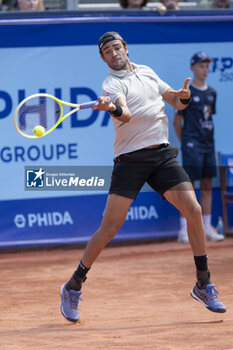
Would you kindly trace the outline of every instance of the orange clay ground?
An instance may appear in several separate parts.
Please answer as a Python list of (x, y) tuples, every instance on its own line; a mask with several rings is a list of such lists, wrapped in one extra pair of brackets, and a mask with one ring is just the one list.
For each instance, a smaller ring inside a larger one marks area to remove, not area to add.
[(212, 279), (227, 309), (226, 314), (217, 314), (209, 311), (201, 304), (190, 297), (190, 291), (195, 282), (195, 269), (191, 250), (189, 245), (180, 244), (175, 241), (128, 246), (109, 247), (104, 250), (88, 274), (88, 278), (83, 287), (83, 300), (80, 304), (80, 322), (72, 324), (60, 315), (60, 287), (69, 278), (76, 267), (82, 254), (82, 249), (72, 248), (32, 251), (0, 253), (0, 350), (98, 350), (147, 350), (187, 350), (192, 349), (209, 350), (224, 350), (233, 349), (233, 239), (229, 238), (223, 242), (207, 244)]

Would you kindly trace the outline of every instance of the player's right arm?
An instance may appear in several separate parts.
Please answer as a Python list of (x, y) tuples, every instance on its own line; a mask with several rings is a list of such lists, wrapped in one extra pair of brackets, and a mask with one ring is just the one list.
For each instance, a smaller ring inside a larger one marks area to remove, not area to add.
[[(116, 103), (111, 102), (110, 97), (108, 96), (102, 96), (98, 97), (99, 104), (97, 104), (91, 109), (97, 109), (101, 111), (109, 111), (112, 117), (113, 117), (122, 122), (129, 122), (129, 121), (131, 117), (131, 113), (128, 107), (126, 102), (126, 98), (122, 96), (118, 97), (118, 99), (114, 102)], [(114, 113), (117, 109), (119, 115), (120, 112), (122, 114), (119, 116), (114, 116)]]
[(180, 142), (182, 141), (182, 137), (183, 121), (183, 116), (177, 113), (176, 113), (174, 117), (173, 124), (176, 134)]

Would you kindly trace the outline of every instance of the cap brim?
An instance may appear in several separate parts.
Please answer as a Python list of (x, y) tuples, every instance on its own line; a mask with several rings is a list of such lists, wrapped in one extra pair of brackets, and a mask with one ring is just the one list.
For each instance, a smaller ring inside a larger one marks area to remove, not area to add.
[(209, 59), (206, 59), (200, 62), (212, 62), (214, 60), (211, 58), (207, 58)]
[(208, 63), (213, 62), (213, 59), (212, 58), (209, 58), (201, 60), (191, 63), (191, 67), (192, 66), (197, 63), (206, 62), (210, 62)]

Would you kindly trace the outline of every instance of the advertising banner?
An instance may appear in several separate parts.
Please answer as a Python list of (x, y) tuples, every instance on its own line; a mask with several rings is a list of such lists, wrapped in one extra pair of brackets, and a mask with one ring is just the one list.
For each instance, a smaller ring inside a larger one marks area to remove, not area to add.
[[(63, 23), (39, 24), (31, 19), (30, 24), (10, 24), (0, 25), (1, 82), (0, 89), (0, 124), (1, 128), (0, 155), (1, 172), (0, 177), (1, 202), (0, 246), (50, 244), (80, 242), (86, 241), (100, 223), (107, 195), (108, 187), (86, 189), (61, 187), (52, 189), (49, 185), (41, 191), (39, 186), (34, 190), (32, 183), (37, 171), (54, 174), (68, 171), (70, 167), (92, 167), (88, 179), (94, 177), (101, 178), (101, 174), (95, 176), (94, 169), (108, 169), (108, 181), (110, 181), (113, 153), (114, 132), (112, 122), (108, 112), (93, 111), (91, 109), (80, 111), (68, 118), (54, 131), (46, 137), (31, 140), (24, 138), (16, 132), (13, 123), (14, 111), (19, 102), (29, 95), (44, 91), (70, 103), (88, 102), (97, 98), (102, 92), (101, 84), (108, 72), (107, 66), (102, 60), (98, 51), (98, 39), (105, 31), (114, 30), (120, 32), (129, 45), (129, 55), (132, 62), (148, 65), (165, 81), (175, 89), (181, 88), (185, 79), (192, 76), (190, 69), (190, 58), (196, 51), (204, 51), (214, 59), (207, 83), (217, 91), (217, 112), (214, 117), (215, 129), (216, 149), (226, 153), (232, 152), (232, 133), (233, 127), (231, 94), (233, 81), (233, 22), (202, 20), (198, 22), (190, 17), (187, 21), (180, 20), (162, 23), (150, 19), (129, 21), (127, 24), (120, 18), (116, 21), (89, 23)], [(179, 228), (179, 213), (158, 195), (146, 188), (132, 205), (126, 222), (115, 239), (130, 239), (148, 236), (155, 238), (176, 236)], [(167, 104), (165, 108), (169, 121), (170, 142), (180, 147), (172, 125), (175, 110)], [(74, 170), (74, 179), (78, 176)], [(219, 186), (217, 178), (215, 186)]]

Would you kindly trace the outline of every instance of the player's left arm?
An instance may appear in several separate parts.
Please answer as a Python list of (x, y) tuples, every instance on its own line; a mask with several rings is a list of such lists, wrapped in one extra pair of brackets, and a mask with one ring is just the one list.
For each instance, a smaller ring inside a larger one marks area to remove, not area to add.
[[(170, 88), (163, 94), (162, 95), (163, 99), (177, 110), (181, 110), (185, 109), (188, 105), (189, 104), (188, 100), (190, 99), (191, 95), (190, 89), (188, 84), (191, 79), (192, 78), (187, 78), (184, 82), (183, 86), (181, 89), (177, 90)], [(188, 101), (182, 101), (186, 103), (183, 103), (181, 102), (182, 99)]]

